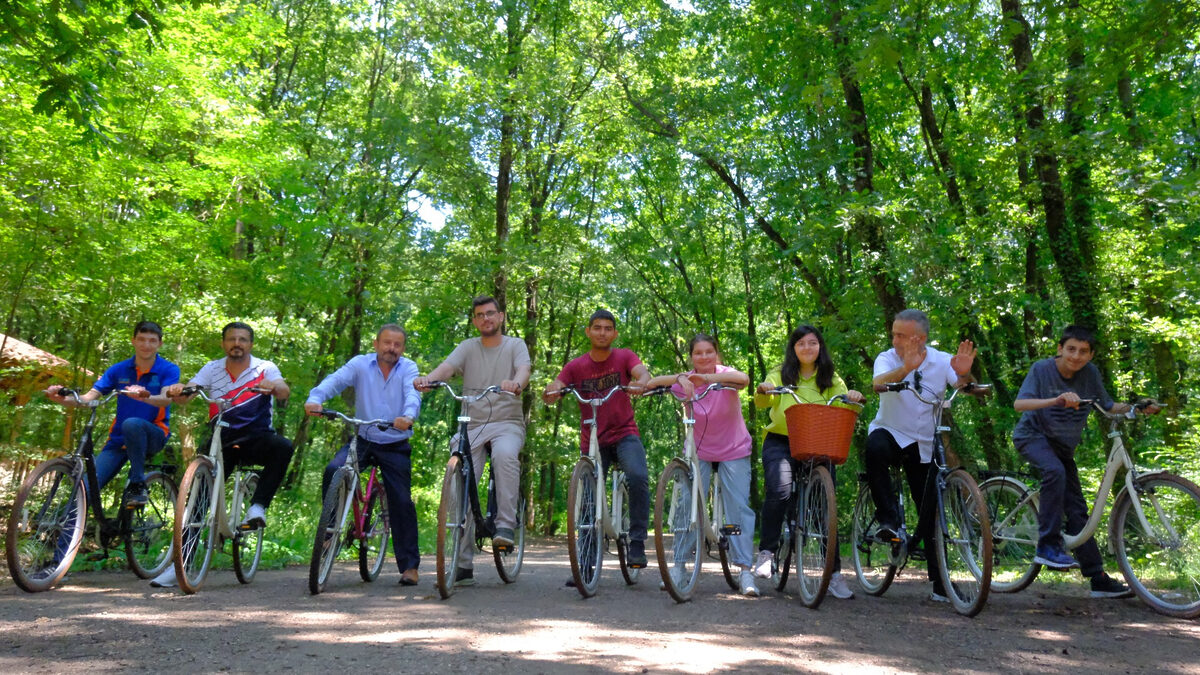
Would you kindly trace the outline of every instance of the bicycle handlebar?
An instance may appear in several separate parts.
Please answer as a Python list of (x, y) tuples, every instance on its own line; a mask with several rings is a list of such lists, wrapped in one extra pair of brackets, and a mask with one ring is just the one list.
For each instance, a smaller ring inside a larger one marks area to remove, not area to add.
[(1079, 399), (1079, 406), (1090, 406), (1096, 410), (1105, 417), (1111, 420), (1128, 419), (1135, 419), (1136, 411), (1145, 409), (1151, 407), (1161, 407), (1162, 404), (1152, 398), (1146, 398), (1134, 403), (1128, 411), (1121, 413), (1112, 413), (1102, 408), (1098, 399)]
[(933, 391), (926, 387), (914, 388), (910, 382), (906, 380), (905, 381), (886, 383), (872, 387), (877, 393), (896, 392), (907, 390), (911, 391), (917, 399), (929, 405), (948, 404), (961, 393), (984, 396), (989, 395), (992, 390), (992, 385), (970, 382), (953, 388), (953, 393), (944, 399), (932, 398), (927, 398), (922, 394), (922, 390), (932, 395)]
[[(790, 385), (782, 385), (765, 392), (758, 392), (767, 395), (778, 395), (787, 394), (791, 395), (797, 404), (804, 404), (795, 393), (795, 387)], [(865, 408), (865, 404), (851, 401), (846, 394), (839, 394), (830, 398), (824, 405), (831, 405), (836, 401), (842, 402), (843, 404), (856, 406), (859, 413)]]
[(580, 393), (575, 385), (568, 385), (554, 392), (561, 396), (571, 392), (581, 404), (587, 404), (597, 408), (601, 405), (606, 402), (618, 391), (627, 391), (631, 388), (626, 385), (617, 385), (610, 389), (604, 396), (597, 398), (586, 398)]
[(429, 389), (445, 388), (455, 400), (462, 402), (473, 403), (480, 400), (488, 395), (492, 393), (503, 393), (511, 396), (515, 396), (518, 394), (501, 389), (499, 385), (491, 385), (478, 394), (474, 395), (459, 394), (455, 392), (450, 384), (444, 381), (432, 381), (428, 383)]
[[(738, 388), (721, 383), (711, 383), (701, 391), (698, 390), (694, 392), (693, 397), (689, 400), (696, 401), (701, 400), (711, 392), (722, 390), (735, 390)], [(681, 398), (673, 392), (674, 385), (667, 386), (657, 387), (642, 392), (643, 396), (661, 395), (669, 392), (677, 400), (682, 402), (690, 399)]]
[(363, 420), (350, 417), (336, 410), (323, 409), (316, 414), (321, 417), (331, 420), (341, 420), (347, 424), (352, 426), (359, 427), (374, 425), (381, 431), (386, 431), (393, 428), (393, 422), (381, 419), (369, 420)]

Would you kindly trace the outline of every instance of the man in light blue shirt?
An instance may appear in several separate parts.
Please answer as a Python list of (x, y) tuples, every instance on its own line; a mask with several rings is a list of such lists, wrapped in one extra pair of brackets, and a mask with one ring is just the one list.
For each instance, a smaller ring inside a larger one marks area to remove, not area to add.
[[(359, 429), (358, 458), (360, 467), (375, 465), (381, 469), (391, 525), (393, 549), (401, 575), (400, 584), (408, 586), (417, 585), (419, 560), (416, 511), (411, 496), (411, 447), (409, 443), (413, 422), (420, 412), (420, 396), (412, 385), (419, 372), (414, 362), (402, 356), (406, 343), (406, 332), (397, 324), (385, 324), (379, 331), (373, 343), (376, 353), (355, 356), (311, 391), (305, 404), (305, 412), (314, 416), (323, 409), (322, 404), (348, 387), (354, 387), (356, 416), (362, 419), (393, 419), (393, 428), (384, 430), (371, 426)], [(350, 446), (347, 442), (325, 468), (322, 484), (322, 496), (327, 489), (336, 470), (344, 464)]]

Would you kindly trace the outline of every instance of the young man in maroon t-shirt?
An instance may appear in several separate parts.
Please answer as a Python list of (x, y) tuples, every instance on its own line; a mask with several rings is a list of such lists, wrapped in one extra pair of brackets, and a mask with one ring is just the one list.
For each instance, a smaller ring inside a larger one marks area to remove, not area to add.
[[(600, 455), (605, 471), (615, 458), (625, 472), (628, 482), (630, 509), (630, 535), (629, 566), (637, 568), (646, 567), (645, 543), (649, 518), (648, 470), (645, 450), (640, 439), (630, 399), (626, 392), (620, 391), (597, 409), (597, 427)], [(567, 363), (543, 395), (544, 402), (551, 404), (560, 399), (560, 389), (570, 384), (586, 397), (599, 397), (616, 385), (629, 385), (636, 391), (644, 388), (651, 376), (635, 353), (626, 349), (615, 349), (611, 346), (618, 335), (613, 314), (601, 308), (591, 315), (585, 332), (591, 343), (590, 351)], [(582, 423), (581, 446), (584, 453), (588, 451), (589, 433)], [(581, 420), (588, 419), (590, 406), (580, 404)]]

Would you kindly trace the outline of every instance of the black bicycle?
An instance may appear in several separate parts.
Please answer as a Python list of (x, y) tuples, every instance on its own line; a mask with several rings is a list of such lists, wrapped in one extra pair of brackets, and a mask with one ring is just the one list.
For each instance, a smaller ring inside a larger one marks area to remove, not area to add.
[(83, 539), (89, 509), (94, 540), (100, 549), (89, 555), (88, 560), (109, 559), (112, 551), (123, 548), (131, 570), (144, 580), (162, 573), (173, 560), (172, 530), (177, 486), (172, 476), (176, 467), (170, 463), (145, 464), (145, 480), (149, 500), (142, 507), (126, 504), (123, 492), (116, 505), (116, 514), (110, 518), (104, 507), (101, 492), (89, 490), (88, 485), (97, 485), (93, 433), (100, 408), (123, 392), (116, 391), (101, 399), (83, 401), (76, 390), (60, 389), (59, 395), (73, 398), (78, 406), (92, 409), (74, 453), (40, 463), (23, 481), (9, 517), (6, 541), (6, 557), (9, 570), (16, 584), (26, 592), (46, 591), (61, 581), (72, 565)]
[[(476, 395), (458, 395), (445, 381), (431, 381), (429, 388), (443, 387), (462, 405), (458, 418), (458, 444), (453, 450), (443, 478), (438, 519), (436, 565), (437, 573), (437, 588), (442, 599), (449, 598), (453, 593), (461, 546), (471, 524), (468, 518), (473, 518), (475, 545), (482, 552), (484, 540), (493, 538), (495, 531), (496, 493), (490, 465), (487, 480), (487, 513), (482, 512), (468, 435), (469, 405), (494, 393), (512, 394), (492, 385)], [(506, 584), (515, 581), (521, 569), (524, 552), (526, 502), (523, 491), (517, 506), (513, 545), (492, 545), (492, 552), (499, 575)]]

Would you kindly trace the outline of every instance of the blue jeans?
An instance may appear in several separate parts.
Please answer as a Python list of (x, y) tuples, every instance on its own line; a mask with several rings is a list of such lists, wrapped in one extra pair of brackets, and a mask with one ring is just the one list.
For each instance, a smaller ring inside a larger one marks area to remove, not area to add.
[(707, 494), (714, 464), (716, 464), (723, 489), (723, 505), (726, 523), (713, 523), (714, 527), (719, 528), (727, 524), (737, 524), (741, 529), (741, 534), (730, 538), (730, 554), (732, 563), (748, 569), (752, 564), (752, 553), (755, 522), (755, 514), (749, 505), (751, 481), (751, 456), (738, 459), (720, 462), (699, 461), (702, 492)]
[[(1038, 548), (1063, 549), (1062, 526), (1065, 515), (1067, 533), (1078, 533), (1086, 523), (1089, 515), (1089, 506), (1083, 497), (1073, 448), (1057, 443), (1045, 437), (1036, 437), (1029, 439), (1023, 439), (1017, 443), (1018, 452), (1039, 472), (1041, 479), (1041, 488), (1038, 507), (1039, 535)], [(1090, 577), (1103, 571), (1102, 555), (1093, 537), (1074, 549), (1083, 576)]]
[[(100, 490), (116, 475), (127, 459), (129, 463), (128, 483), (144, 482), (144, 467), (146, 459), (160, 451), (165, 446), (166, 436), (162, 430), (151, 422), (141, 418), (128, 418), (122, 422), (121, 431), (124, 442), (110, 438), (95, 459), (97, 479)], [(89, 490), (95, 493), (96, 487), (89, 485)]]
[[(411, 447), (408, 440), (387, 444), (378, 444), (359, 437), (357, 449), (360, 469), (372, 466), (379, 466), (388, 506), (387, 511), (390, 525), (393, 551), (400, 572), (418, 568), (419, 560), (417, 516), (411, 494)], [(322, 499), (337, 469), (345, 464), (349, 448), (349, 443), (343, 446), (324, 470), (322, 482)]]
[(647, 537), (650, 504), (648, 482), (648, 470), (645, 451), (639, 436), (631, 434), (610, 445), (602, 445), (599, 449), (603, 469), (606, 475), (611, 464), (615, 459), (626, 474), (629, 496), (630, 518), (630, 540), (634, 542), (644, 542)]

